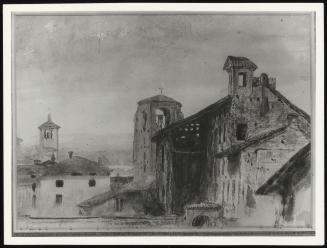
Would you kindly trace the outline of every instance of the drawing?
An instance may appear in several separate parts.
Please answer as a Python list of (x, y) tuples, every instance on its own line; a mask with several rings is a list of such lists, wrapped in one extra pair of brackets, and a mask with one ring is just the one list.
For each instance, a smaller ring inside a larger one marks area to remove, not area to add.
[(44, 15), (13, 15), (15, 115), (13, 183), (14, 232), (18, 235), (22, 234), (46, 235), (51, 232), (60, 237), (62, 232), (100, 232), (104, 235), (117, 235), (140, 232), (144, 235), (163, 233), (169, 235), (194, 233), (198, 235), (240, 232), (251, 230), (275, 232), (289, 231), (313, 233), (313, 164), (311, 160), (311, 88), (313, 84), (311, 71), (312, 51), (311, 35), (315, 27), (310, 14), (268, 13), (146, 14), (139, 13), (115, 14), (108, 12), (89, 15), (54, 14)]

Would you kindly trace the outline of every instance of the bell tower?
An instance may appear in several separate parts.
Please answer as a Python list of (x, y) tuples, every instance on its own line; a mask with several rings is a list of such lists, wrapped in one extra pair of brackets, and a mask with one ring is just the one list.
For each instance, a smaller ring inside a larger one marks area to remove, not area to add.
[(142, 180), (149, 176), (155, 178), (155, 172), (156, 148), (155, 143), (150, 142), (153, 134), (170, 124), (184, 118), (181, 110), (182, 104), (171, 98), (161, 94), (156, 96), (144, 99), (138, 102), (137, 110), (134, 116), (134, 129), (133, 152), (133, 161), (135, 168), (135, 180)]
[(252, 87), (252, 83), (253, 73), (257, 68), (257, 67), (252, 61), (247, 58), (244, 57), (240, 57), (228, 56), (225, 62), (223, 69), (227, 71), (229, 76), (228, 94), (231, 95), (238, 95), (246, 92), (250, 92)]
[(56, 124), (52, 121), (51, 116), (52, 115), (48, 114), (48, 120), (44, 123), (38, 127), (38, 128), (40, 132), (40, 159), (43, 163), (43, 161), (51, 160), (58, 161), (59, 138), (59, 130), (60, 126)]

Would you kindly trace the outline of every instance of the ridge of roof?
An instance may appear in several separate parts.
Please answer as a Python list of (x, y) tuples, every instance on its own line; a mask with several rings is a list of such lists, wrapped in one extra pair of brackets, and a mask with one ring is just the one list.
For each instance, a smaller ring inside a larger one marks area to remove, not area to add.
[(215, 154), (215, 157), (222, 157), (227, 155), (231, 156), (230, 155), (237, 153), (242, 150), (252, 145), (272, 138), (279, 134), (283, 133), (287, 128), (289, 126), (284, 126), (282, 127), (259, 134), (260, 135), (253, 136), (244, 141), (243, 143), (231, 146), (230, 148), (224, 151)]
[[(271, 191), (277, 187), (275, 186), (280, 184), (280, 181), (284, 179), (282, 178), (289, 174), (293, 171), (295, 171), (299, 173), (300, 170), (304, 170), (304, 171), (309, 168), (309, 164), (305, 164), (305, 158), (311, 154), (311, 142), (310, 142), (302, 148), (289, 159), (280, 169), (276, 172), (263, 184), (257, 189), (255, 193), (261, 195), (265, 195), (271, 193)], [(300, 174), (303, 176), (304, 173)], [(311, 167), (311, 162), (310, 165)]]
[(153, 141), (154, 140), (161, 134), (173, 128), (175, 128), (184, 124), (187, 122), (192, 121), (205, 115), (210, 113), (218, 108), (219, 108), (225, 104), (229, 103), (232, 99), (232, 96), (228, 95), (227, 96), (208, 106), (196, 113), (190, 116), (175, 122), (156, 132), (152, 137)]
[(308, 114), (303, 110), (298, 107), (294, 104), (292, 103), (284, 96), (277, 90), (272, 87), (269, 84), (265, 86), (274, 94), (278, 97), (292, 109), (296, 112), (298, 113), (305, 119), (310, 123), (311, 122), (311, 118), (309, 114)]

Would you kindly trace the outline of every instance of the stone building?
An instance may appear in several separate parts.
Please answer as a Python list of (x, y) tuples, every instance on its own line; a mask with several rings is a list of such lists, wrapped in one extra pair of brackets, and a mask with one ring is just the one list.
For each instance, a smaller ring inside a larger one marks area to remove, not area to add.
[(134, 129), (133, 152), (133, 162), (136, 168), (135, 175), (135, 180), (141, 180), (145, 177), (149, 176), (155, 177), (155, 170), (153, 166), (155, 164), (156, 156), (156, 144), (151, 142), (151, 137), (159, 130), (170, 124), (184, 118), (181, 110), (182, 104), (173, 99), (164, 95), (159, 95), (144, 99), (138, 102), (138, 106), (134, 118)]
[(48, 116), (48, 120), (44, 123), (38, 127), (38, 128), (40, 132), (40, 154), (39, 154), (41, 162), (49, 160), (53, 160), (58, 161), (59, 136), (59, 130), (60, 126), (54, 123), (51, 118), (51, 117), (50, 113)]
[(156, 160), (155, 167), (157, 172), (156, 185), (159, 199), (167, 213), (184, 213), (184, 205), (200, 203), (205, 201), (217, 203), (223, 207), (223, 215), (227, 218), (242, 218), (246, 216), (253, 216), (259, 207), (256, 201), (258, 196), (253, 193), (271, 176), (278, 170), (295, 154), (310, 142), (310, 116), (294, 105), (276, 90), (276, 80), (263, 73), (258, 77), (253, 76), (257, 66), (247, 58), (228, 56), (223, 68), (229, 74), (228, 89), (228, 95), (195, 114), (165, 127), (154, 134), (151, 139), (156, 145)]

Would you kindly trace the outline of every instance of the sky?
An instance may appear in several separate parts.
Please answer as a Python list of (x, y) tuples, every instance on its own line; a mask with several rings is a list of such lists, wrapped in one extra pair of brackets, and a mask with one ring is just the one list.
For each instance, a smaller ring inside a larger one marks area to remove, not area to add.
[(228, 74), (223, 70), (223, 65), (228, 55), (249, 57), (258, 67), (254, 74), (258, 76), (263, 72), (277, 79), (277, 89), (292, 102), (310, 114), (310, 17), (306, 15), (172, 15), (111, 15), (85, 16), (14, 16), (14, 73), (16, 92), (16, 110), (17, 136), (23, 139), (25, 143), (38, 144), (38, 126), (47, 120), (49, 112), (54, 122), (61, 126), (60, 133), (60, 141), (75, 134), (85, 134), (97, 136), (116, 134), (133, 134), (133, 118), (139, 100), (159, 94), (159, 87), (164, 88), (163, 94), (175, 99), (183, 104), (182, 110), (185, 118), (227, 95)]

